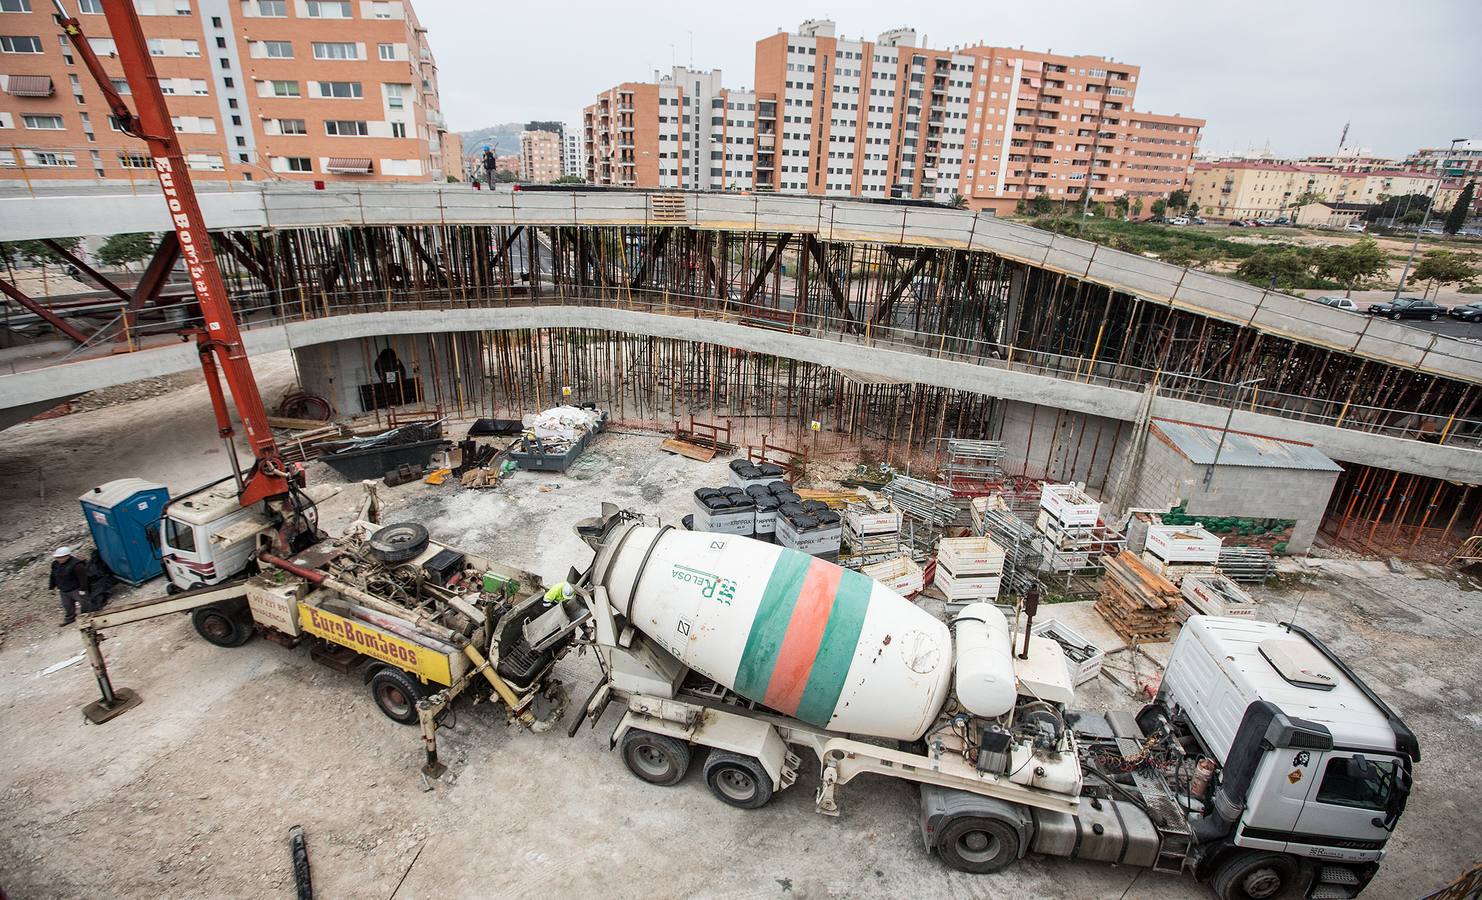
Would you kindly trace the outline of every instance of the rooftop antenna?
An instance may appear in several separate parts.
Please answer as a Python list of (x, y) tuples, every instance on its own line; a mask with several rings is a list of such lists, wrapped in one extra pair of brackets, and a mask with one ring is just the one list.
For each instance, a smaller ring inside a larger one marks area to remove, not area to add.
[(1346, 145), (1346, 138), (1350, 128), (1351, 120), (1350, 121), (1346, 121), (1343, 127), (1338, 146), (1340, 152)]

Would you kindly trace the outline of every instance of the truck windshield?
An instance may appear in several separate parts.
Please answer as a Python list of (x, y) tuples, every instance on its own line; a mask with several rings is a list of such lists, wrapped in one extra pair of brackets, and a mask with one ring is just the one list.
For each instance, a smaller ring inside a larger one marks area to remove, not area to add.
[(1351, 757), (1335, 757), (1327, 763), (1316, 797), (1317, 802), (1380, 811), (1387, 810), (1395, 782), (1396, 762), (1391, 760), (1370, 760), (1366, 776), (1357, 774), (1350, 769)]

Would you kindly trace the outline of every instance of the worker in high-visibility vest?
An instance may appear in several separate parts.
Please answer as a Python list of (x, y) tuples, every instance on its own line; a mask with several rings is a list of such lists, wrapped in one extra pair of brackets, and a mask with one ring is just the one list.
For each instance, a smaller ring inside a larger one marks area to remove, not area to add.
[(571, 600), (576, 596), (575, 588), (568, 582), (562, 581), (549, 588), (544, 595), (544, 603), (548, 607)]

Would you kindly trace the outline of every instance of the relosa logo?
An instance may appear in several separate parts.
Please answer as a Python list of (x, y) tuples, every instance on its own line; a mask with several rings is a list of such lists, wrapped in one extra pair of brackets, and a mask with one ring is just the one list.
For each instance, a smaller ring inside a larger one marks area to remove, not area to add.
[(730, 606), (735, 597), (737, 581), (679, 564), (674, 564), (670, 576), (677, 582), (696, 585), (700, 590), (701, 596), (707, 599), (713, 599)]

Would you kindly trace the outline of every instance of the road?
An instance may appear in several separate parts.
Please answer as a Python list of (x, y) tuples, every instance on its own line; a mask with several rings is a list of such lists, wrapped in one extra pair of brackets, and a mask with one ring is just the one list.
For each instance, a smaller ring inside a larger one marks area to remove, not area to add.
[[(1465, 323), (1448, 317), (1443, 317), (1434, 322), (1423, 320), (1404, 320), (1403, 324), (1428, 332), (1453, 337), (1482, 341), (1482, 322)], [(1393, 289), (1388, 290), (1354, 291), (1350, 297), (1361, 310), (1354, 315), (1367, 316), (1366, 309), (1371, 303), (1388, 302), (1393, 296)], [(1453, 306), (1482, 303), (1482, 294), (1463, 294), (1452, 291), (1439, 291), (1431, 299), (1449, 309)], [(1326, 290), (1304, 290), (1293, 292), (1311, 298), (1322, 296), (1340, 296), (1341, 292)], [(1413, 294), (1407, 290), (1404, 296), (1420, 296), (1418, 291)]]

